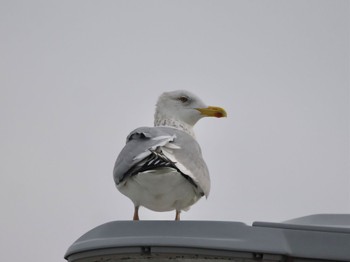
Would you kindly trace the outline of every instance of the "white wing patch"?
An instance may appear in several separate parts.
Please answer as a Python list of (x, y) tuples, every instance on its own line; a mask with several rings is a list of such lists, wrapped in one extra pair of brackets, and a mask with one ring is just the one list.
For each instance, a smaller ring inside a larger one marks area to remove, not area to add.
[(174, 149), (179, 149), (180, 147), (169, 142), (173, 142), (176, 137), (176, 135), (172, 135), (174, 136), (160, 136), (152, 138), (152, 140), (159, 141), (161, 141), (160, 142), (147, 149), (147, 150), (134, 157), (133, 160), (136, 161), (141, 160), (145, 158), (151, 154), (151, 150), (155, 150), (158, 147), (168, 147)]
[(181, 147), (170, 142), (166, 144), (163, 146), (170, 149), (181, 149)]
[(152, 140), (162, 140), (175, 141), (173, 140), (177, 137), (175, 135), (171, 136), (167, 135), (168, 136), (164, 135), (166, 136), (160, 136), (152, 138)]
[(146, 151), (145, 151), (138, 155), (133, 158), (133, 161), (135, 161), (143, 159), (150, 155), (152, 153), (148, 150)]

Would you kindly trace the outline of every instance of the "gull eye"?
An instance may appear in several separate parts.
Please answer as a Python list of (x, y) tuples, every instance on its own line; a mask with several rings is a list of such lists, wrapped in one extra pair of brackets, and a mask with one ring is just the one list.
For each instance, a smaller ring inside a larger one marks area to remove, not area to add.
[(179, 100), (183, 103), (184, 103), (188, 102), (189, 98), (185, 96), (182, 96), (177, 99)]

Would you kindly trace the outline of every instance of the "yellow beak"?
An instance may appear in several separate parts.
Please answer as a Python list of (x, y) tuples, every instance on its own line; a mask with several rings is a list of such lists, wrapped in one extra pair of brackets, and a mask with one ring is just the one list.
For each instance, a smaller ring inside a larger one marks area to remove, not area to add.
[(196, 108), (202, 115), (210, 117), (215, 117), (219, 118), (223, 117), (227, 117), (227, 113), (226, 112), (223, 108), (219, 107), (211, 106), (206, 107), (208, 108)]

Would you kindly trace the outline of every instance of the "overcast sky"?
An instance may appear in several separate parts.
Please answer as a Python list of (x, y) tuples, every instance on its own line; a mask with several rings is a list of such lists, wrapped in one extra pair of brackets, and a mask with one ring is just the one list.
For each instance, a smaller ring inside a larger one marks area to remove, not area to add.
[[(240, 221), (249, 224), (257, 220), (275, 222), (316, 213), (350, 213), (349, 111), (349, 1), (190, 1), (186, 0), (170, 1), (25, 1), (1, 0), (0, 5), (0, 118), (1, 190), (0, 261), (63, 261), (64, 252), (79, 236), (96, 226), (112, 220), (128, 220), (132, 218), (133, 203), (115, 189), (112, 174), (115, 159), (124, 145), (126, 136), (136, 127), (153, 125), (154, 106), (158, 96), (166, 90), (187, 89), (197, 94), (208, 104), (224, 107), (229, 115), (227, 119), (203, 119), (194, 127), (211, 175), (212, 187), (209, 200), (203, 199), (182, 215), (182, 220), (211, 220)], [(174, 219), (174, 213), (154, 213), (141, 208), (140, 219)]]

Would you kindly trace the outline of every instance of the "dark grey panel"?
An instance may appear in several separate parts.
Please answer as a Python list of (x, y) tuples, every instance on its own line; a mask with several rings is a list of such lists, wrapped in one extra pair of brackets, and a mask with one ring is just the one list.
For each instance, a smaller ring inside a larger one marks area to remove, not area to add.
[[(117, 221), (106, 223), (91, 230), (75, 241), (65, 254), (65, 258), (71, 261), (90, 261), (82, 259), (101, 253), (116, 258), (122, 256), (132, 257), (139, 256), (145, 258), (145, 254), (155, 259), (160, 255), (175, 259), (186, 255), (189, 259), (193, 259), (193, 255), (202, 255), (201, 259), (212, 256), (222, 259), (235, 258), (250, 260), (260, 258), (261, 261), (280, 261), (281, 257), (296, 259), (305, 259), (310, 261), (314, 259), (336, 261), (350, 261), (350, 232), (348, 226), (342, 227), (344, 223), (330, 224), (334, 219), (321, 218), (316, 215), (317, 221), (326, 220), (327, 224), (319, 222), (312, 226), (312, 219), (291, 220), (285, 223), (256, 222), (251, 226), (236, 222), (204, 221)], [(341, 215), (340, 221), (347, 221), (350, 215)]]

